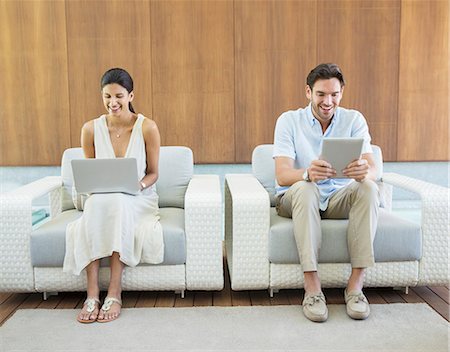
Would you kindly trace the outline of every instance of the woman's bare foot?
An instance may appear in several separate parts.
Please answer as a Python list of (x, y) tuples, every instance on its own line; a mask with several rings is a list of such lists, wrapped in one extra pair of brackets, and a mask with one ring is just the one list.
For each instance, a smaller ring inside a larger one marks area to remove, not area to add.
[(106, 297), (104, 302), (98, 315), (97, 321), (100, 322), (109, 322), (114, 320), (118, 318), (120, 314), (121, 310), (122, 303), (120, 299), (121, 298), (110, 297)]
[(92, 323), (96, 321), (98, 317), (99, 311), (100, 302), (98, 298), (94, 297), (88, 297), (85, 301), (82, 309), (78, 315), (77, 317), (77, 321), (81, 323)]

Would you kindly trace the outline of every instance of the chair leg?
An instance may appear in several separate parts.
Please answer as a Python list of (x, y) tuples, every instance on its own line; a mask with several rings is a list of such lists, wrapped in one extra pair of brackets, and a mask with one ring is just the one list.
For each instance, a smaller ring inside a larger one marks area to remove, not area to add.
[(410, 293), (409, 292), (409, 286), (404, 286), (406, 287), (393, 287), (394, 290), (402, 291), (406, 294)]
[(180, 294), (181, 298), (184, 299), (185, 297), (185, 290), (179, 290), (175, 291), (175, 294)]
[(46, 301), (50, 296), (54, 296), (58, 295), (58, 292), (54, 292), (56, 291), (52, 292), (43, 292), (43, 299)]
[(270, 288), (269, 290), (269, 294), (270, 298), (273, 298), (274, 297), (274, 293), (278, 293), (280, 291), (277, 289)]

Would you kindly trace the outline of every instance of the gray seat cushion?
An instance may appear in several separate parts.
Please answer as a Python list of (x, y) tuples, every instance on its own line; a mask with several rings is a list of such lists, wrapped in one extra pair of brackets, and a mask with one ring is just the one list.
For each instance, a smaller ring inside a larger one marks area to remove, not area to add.
[[(55, 218), (44, 224), (32, 232), (30, 241), (31, 261), (33, 266), (38, 267), (62, 267), (65, 253), (65, 230), (68, 223), (75, 220), (83, 214), (74, 209), (63, 212)], [(184, 226), (184, 209), (176, 208), (160, 208), (161, 225), (163, 229), (164, 245), (164, 258), (163, 265), (185, 264), (186, 260), (186, 246)], [(103, 260), (101, 265), (107, 265), (107, 261)]]
[[(422, 250), (421, 229), (419, 225), (403, 219), (380, 208), (377, 231), (374, 243), (375, 262), (410, 261), (419, 260), (422, 255)], [(293, 231), (293, 223), (291, 219), (278, 216), (276, 212), (275, 208), (271, 208), (271, 227), (269, 235), (269, 258), (270, 262), (278, 264), (299, 264), (299, 258)], [(347, 246), (346, 233), (348, 224), (348, 220), (333, 220), (327, 219), (321, 221), (322, 229), (322, 244), (319, 255), (319, 263), (349, 263), (350, 259)]]

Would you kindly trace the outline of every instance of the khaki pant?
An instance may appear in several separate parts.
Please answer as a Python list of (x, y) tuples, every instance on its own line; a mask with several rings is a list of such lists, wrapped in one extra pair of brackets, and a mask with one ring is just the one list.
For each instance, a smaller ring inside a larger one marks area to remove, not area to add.
[(353, 182), (339, 190), (330, 197), (328, 207), (325, 211), (319, 211), (319, 191), (317, 185), (312, 182), (299, 181), (292, 185), (285, 194), (277, 198), (276, 207), (279, 216), (293, 218), (294, 228), (294, 233), (301, 264), (304, 272), (317, 271), (317, 267), (322, 235), (320, 219), (349, 219), (347, 234), (347, 242), (352, 268), (366, 268), (374, 265), (373, 241), (376, 233), (379, 204), (379, 193), (377, 184), (369, 179), (363, 182)]

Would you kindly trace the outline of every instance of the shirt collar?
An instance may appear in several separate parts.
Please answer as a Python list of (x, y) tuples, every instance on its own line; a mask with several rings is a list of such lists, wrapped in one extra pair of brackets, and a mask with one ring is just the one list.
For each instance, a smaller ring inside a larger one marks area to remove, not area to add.
[[(313, 126), (317, 123), (319, 123), (317, 119), (314, 116), (312, 112), (311, 102), (310, 102), (307, 107), (307, 112), (308, 120), (311, 126)], [(329, 128), (333, 126), (339, 118), (339, 110), (340, 112), (339, 106), (336, 110), (331, 122)]]
[(310, 122), (311, 127), (318, 123), (318, 122), (314, 116), (312, 112), (311, 102), (310, 102), (307, 107), (307, 113), (309, 124)]

